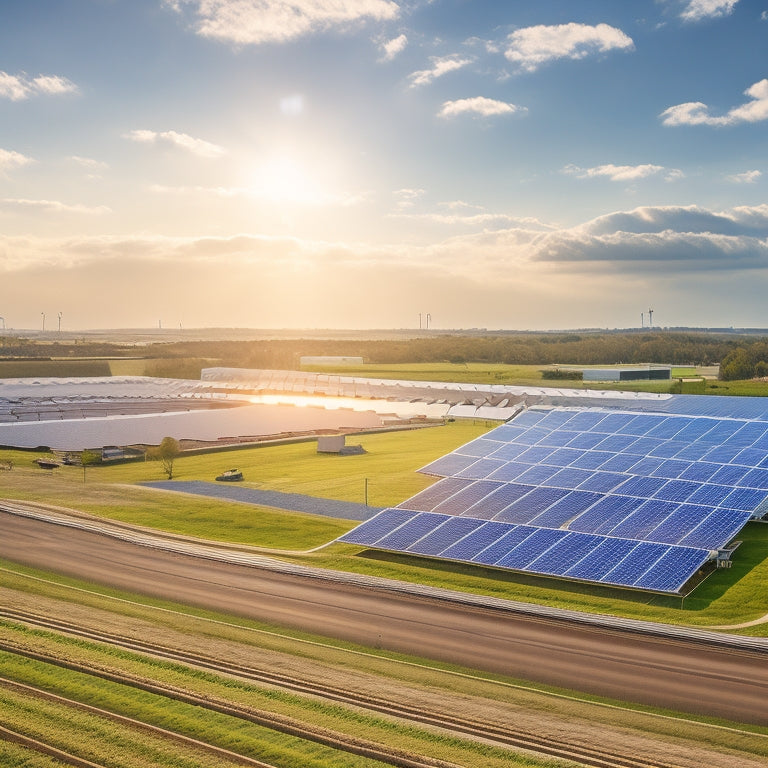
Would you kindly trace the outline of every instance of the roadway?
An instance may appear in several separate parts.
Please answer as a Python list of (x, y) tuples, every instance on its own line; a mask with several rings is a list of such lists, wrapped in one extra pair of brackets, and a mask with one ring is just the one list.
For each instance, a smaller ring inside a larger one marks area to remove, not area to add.
[(139, 593), (247, 617), (283, 627), (290, 627), (321, 635), (564, 688), (691, 713), (721, 717), (738, 722), (768, 724), (768, 655), (761, 651), (708, 645), (698, 640), (662, 637), (544, 617), (528, 616), (340, 582), (227, 563), (153, 549), (88, 531), (60, 526), (41, 520), (0, 513), (0, 558)]

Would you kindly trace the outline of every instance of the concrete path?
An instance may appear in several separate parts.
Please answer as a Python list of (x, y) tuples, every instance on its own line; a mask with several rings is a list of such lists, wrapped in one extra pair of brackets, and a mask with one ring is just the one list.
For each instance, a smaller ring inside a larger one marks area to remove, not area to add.
[(377, 513), (382, 509), (356, 503), (324, 499), (305, 495), (255, 489), (232, 484), (197, 481), (156, 481), (140, 483), (142, 486), (211, 497), (224, 500), (240, 502), (256, 505), (352, 520), (365, 521)]

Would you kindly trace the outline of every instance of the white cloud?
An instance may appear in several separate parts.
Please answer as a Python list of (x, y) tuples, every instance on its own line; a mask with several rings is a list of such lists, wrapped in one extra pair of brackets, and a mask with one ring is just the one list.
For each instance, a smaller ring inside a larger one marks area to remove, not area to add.
[(68, 204), (57, 201), (41, 199), (36, 200), (26, 199), (5, 198), (0, 201), (0, 210), (22, 212), (34, 211), (39, 211), (47, 213), (71, 213), (95, 215), (99, 215), (111, 212), (110, 208), (106, 206), (86, 206), (78, 204)]
[(758, 170), (750, 170), (741, 173), (728, 175), (726, 178), (730, 181), (736, 183), (755, 183), (762, 177), (762, 172)]
[(662, 166), (650, 164), (633, 165), (622, 165), (606, 164), (590, 168), (583, 168), (573, 165), (569, 165), (563, 168), (563, 173), (584, 179), (601, 177), (620, 182), (635, 181), (664, 173), (666, 181), (670, 181), (684, 177), (683, 172), (678, 169), (669, 169)]
[(768, 119), (768, 79), (763, 79), (752, 85), (744, 93), (752, 99), (741, 106), (732, 108), (725, 115), (714, 116), (709, 113), (709, 107), (701, 102), (689, 102), (670, 107), (661, 113), (664, 125), (674, 126), (687, 125), (728, 126), (746, 122), (750, 123)]
[(66, 78), (58, 76), (41, 75), (32, 79), (28, 78), (25, 74), (17, 75), (12, 75), (0, 70), (0, 97), (7, 98), (13, 101), (20, 101), (35, 95), (58, 95), (77, 92), (77, 86)]
[(192, 137), (187, 134), (174, 131), (157, 132), (149, 130), (138, 129), (129, 132), (123, 136), (133, 142), (153, 144), (165, 144), (183, 149), (201, 157), (210, 158), (216, 158), (226, 154), (226, 150), (219, 146), (203, 140)]
[(681, 13), (681, 18), (686, 21), (691, 21), (695, 22), (710, 18), (717, 18), (731, 14), (739, 0), (690, 0)]
[(540, 25), (517, 30), (508, 36), (508, 43), (505, 55), (508, 60), (517, 65), (524, 71), (533, 72), (543, 64), (553, 60), (564, 58), (576, 60), (614, 50), (631, 50), (635, 48), (632, 39), (619, 29), (603, 23), (593, 26), (577, 23), (550, 26)]
[(33, 159), (15, 151), (0, 149), (0, 173), (32, 163)]
[(414, 206), (417, 200), (421, 199), (426, 193), (425, 189), (411, 188), (404, 188), (392, 192), (396, 200), (396, 205), (399, 210), (402, 210), (410, 208)]
[(369, 20), (377, 21), (392, 20), (399, 15), (399, 6), (390, 0), (166, 0), (166, 4), (181, 14), (189, 7), (193, 20), (195, 31), (202, 36), (242, 45), (276, 42), (280, 43), (330, 29), (343, 29), (353, 24)]
[(444, 102), (438, 116), (448, 118), (463, 114), (469, 113), (486, 117), (490, 116), (507, 115), (527, 111), (527, 109), (513, 104), (483, 97), (475, 97), (458, 100)]
[(452, 71), (458, 70), (471, 63), (473, 59), (462, 58), (458, 55), (451, 55), (443, 57), (431, 57), (430, 60), (433, 65), (431, 69), (417, 71), (410, 74), (411, 87), (415, 87), (429, 84), (434, 80)]
[(89, 171), (93, 175), (97, 175), (110, 168), (107, 163), (90, 158), (76, 155), (74, 155), (69, 158), (76, 164)]
[(407, 36), (404, 34), (400, 34), (399, 36), (384, 43), (381, 46), (383, 53), (380, 61), (392, 61), (398, 54), (404, 50), (408, 42)]

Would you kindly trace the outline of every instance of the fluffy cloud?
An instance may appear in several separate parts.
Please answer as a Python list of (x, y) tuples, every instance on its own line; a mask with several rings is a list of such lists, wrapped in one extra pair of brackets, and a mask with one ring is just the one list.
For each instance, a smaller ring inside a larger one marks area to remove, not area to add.
[(736, 183), (755, 183), (762, 177), (762, 172), (758, 170), (751, 170), (727, 176), (727, 180)]
[(0, 70), (0, 97), (16, 101), (23, 100), (35, 95), (58, 95), (77, 92), (77, 86), (67, 79), (59, 76), (42, 75), (31, 79), (24, 74), (18, 75), (12, 75)]
[(483, 97), (475, 97), (458, 100), (444, 102), (438, 116), (449, 118), (468, 113), (486, 117), (490, 116), (507, 115), (527, 111), (525, 108), (509, 103)]
[(390, 0), (166, 0), (166, 4), (179, 13), (190, 10), (195, 30), (199, 35), (241, 45), (276, 42), (280, 43), (315, 33), (335, 28), (344, 28), (352, 24), (368, 20), (380, 21), (395, 19), (399, 13), (399, 6)]
[(662, 166), (650, 164), (644, 164), (632, 166), (626, 165), (620, 166), (612, 164), (607, 164), (584, 169), (574, 165), (567, 165), (562, 172), (583, 179), (604, 177), (617, 182), (637, 181), (655, 175), (664, 174), (667, 181), (681, 178), (684, 174), (678, 169), (668, 169)]
[(392, 61), (398, 54), (404, 50), (408, 42), (407, 36), (404, 34), (400, 34), (399, 36), (382, 44), (381, 48), (383, 53), (381, 59), (383, 61)]
[(603, 23), (593, 26), (577, 23), (550, 26), (540, 25), (517, 30), (508, 36), (508, 43), (505, 55), (507, 59), (525, 71), (532, 72), (547, 62), (563, 58), (576, 60), (614, 50), (631, 50), (635, 47), (632, 39), (619, 29)]
[(768, 119), (768, 79), (763, 79), (752, 85), (744, 93), (752, 99), (740, 106), (731, 109), (726, 115), (714, 116), (709, 113), (709, 108), (706, 104), (699, 102), (689, 102), (670, 107), (660, 114), (664, 125), (674, 126), (687, 125), (728, 126), (745, 122), (750, 123)]
[(416, 87), (429, 84), (437, 78), (442, 76), (452, 71), (458, 70), (471, 63), (473, 59), (463, 58), (457, 55), (452, 55), (443, 57), (431, 57), (430, 60), (433, 65), (431, 69), (417, 71), (408, 76), (411, 83), (410, 87)]
[(681, 13), (681, 18), (687, 21), (691, 21), (695, 22), (710, 18), (715, 18), (725, 16), (731, 14), (739, 0), (690, 0)]
[(226, 150), (219, 146), (203, 140), (192, 137), (187, 134), (174, 131), (157, 132), (149, 130), (133, 130), (123, 137), (138, 143), (163, 144), (179, 148), (201, 157), (210, 158), (216, 158), (226, 154)]
[(18, 152), (10, 150), (5, 150), (0, 148), (0, 173), (16, 168), (21, 167), (30, 163), (34, 162), (32, 159)]

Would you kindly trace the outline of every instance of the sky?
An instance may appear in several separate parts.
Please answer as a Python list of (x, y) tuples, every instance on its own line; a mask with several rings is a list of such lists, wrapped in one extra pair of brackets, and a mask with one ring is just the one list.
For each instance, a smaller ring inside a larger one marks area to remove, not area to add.
[(199, 328), (203, 327), (513, 329), (627, 328), (654, 327), (768, 327), (768, 0), (504, 0), (0, 0), (0, 329)]

